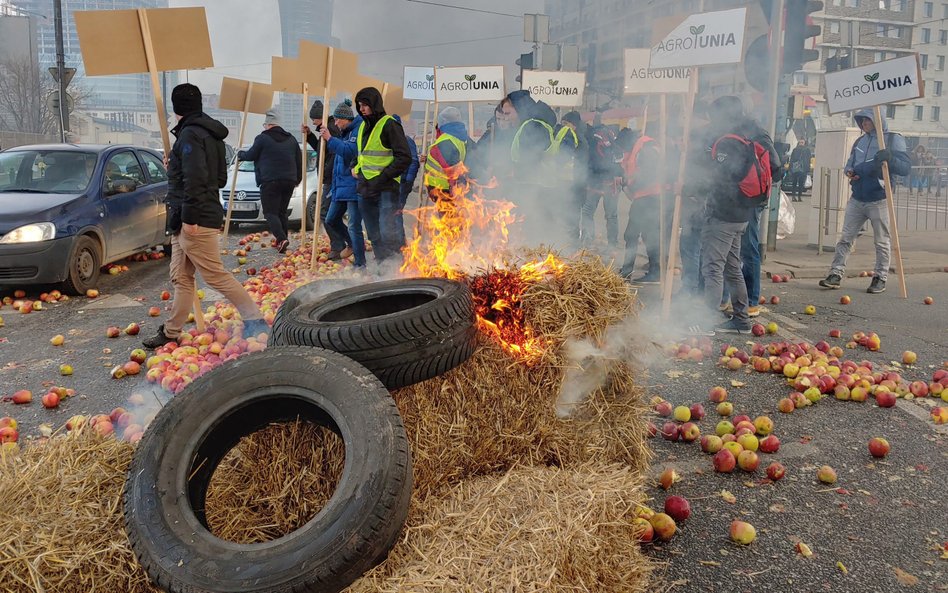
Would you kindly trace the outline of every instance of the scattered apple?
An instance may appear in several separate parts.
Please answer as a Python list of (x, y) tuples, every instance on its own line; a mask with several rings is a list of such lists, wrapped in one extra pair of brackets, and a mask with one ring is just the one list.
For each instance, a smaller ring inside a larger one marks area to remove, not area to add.
[(766, 473), (768, 478), (773, 481), (778, 481), (784, 477), (785, 473), (785, 468), (781, 463), (777, 462), (772, 462), (766, 469)]
[(721, 448), (713, 457), (713, 465), (716, 472), (723, 473), (729, 473), (733, 471), (737, 462), (733, 453), (729, 450)]
[(772, 419), (766, 416), (760, 416), (754, 419), (754, 423), (756, 435), (766, 436), (772, 433), (774, 426)]
[(748, 450), (744, 450), (737, 456), (737, 465), (744, 471), (749, 472), (753, 472), (757, 470), (760, 462), (759, 457), (756, 452)]
[(766, 327), (768, 335), (769, 334), (776, 334), (779, 330), (779, 326), (774, 322), (770, 322)]
[(73, 373), (73, 366), (66, 364), (62, 364), (59, 368), (60, 376), (71, 376)]
[(752, 326), (751, 331), (753, 335), (758, 337), (763, 336), (766, 332), (766, 327), (761, 324), (757, 323)]
[(890, 448), (888, 441), (883, 438), (877, 437), (871, 439), (868, 444), (870, 454), (876, 458), (883, 458), (888, 455)]
[(637, 538), (640, 543), (650, 543), (654, 538), (655, 534), (654, 529), (648, 519), (638, 517), (633, 520), (633, 526), (635, 530)]
[(923, 303), (926, 305), (931, 305), (935, 302), (934, 301), (933, 297), (929, 296), (928, 296), (923, 299)]
[(775, 296), (777, 295), (771, 297), (770, 302), (773, 305), (777, 305), (780, 303), (780, 299), (779, 296)]
[(64, 343), (65, 339), (63, 335), (57, 335), (50, 339), (50, 343), (54, 346), (62, 346)]
[(804, 310), (804, 313), (808, 315), (815, 315), (816, 313), (816, 307), (812, 305), (807, 305)]
[(705, 410), (702, 404), (697, 403), (690, 406), (690, 415), (691, 419), (697, 422), (701, 421), (706, 415)]
[(851, 297), (847, 295), (843, 295), (842, 297), (841, 295), (839, 302), (843, 305), (847, 305), (851, 303), (852, 301)]
[(908, 365), (914, 365), (917, 360), (917, 354), (912, 351), (905, 351), (902, 355), (902, 363)]
[(664, 490), (670, 489), (673, 484), (681, 479), (678, 473), (672, 468), (666, 468), (659, 477), (659, 485)]
[(96, 289), (88, 289), (86, 292), (86, 297), (92, 299), (96, 299), (99, 295), (99, 291)]
[(680, 496), (669, 496), (664, 503), (664, 512), (677, 522), (682, 522), (686, 520), (690, 517), (691, 509), (689, 501), (685, 498)]
[(151, 317), (156, 317), (160, 316), (161, 312), (160, 308), (156, 306), (153, 306), (148, 309), (148, 315)]
[(722, 450), (726, 450), (730, 452), (736, 459), (739, 454), (744, 450), (742, 446), (735, 440), (727, 440), (724, 444)]
[(698, 439), (701, 435), (699, 427), (693, 422), (687, 422), (680, 427), (680, 438), (685, 442), (692, 442)]
[(131, 336), (138, 335), (140, 332), (140, 327), (138, 323), (131, 323), (123, 330), (125, 334)]
[(817, 473), (817, 477), (820, 482), (827, 484), (834, 484), (837, 480), (837, 475), (834, 469), (829, 466), (825, 465), (820, 467)]
[(756, 538), (756, 530), (752, 524), (741, 521), (735, 520), (731, 523), (729, 531), (730, 539), (735, 542), (743, 545), (747, 545), (753, 542)]
[(672, 416), (673, 408), (670, 402), (662, 401), (655, 405), (654, 409), (658, 415), (663, 417), (667, 417)]
[(780, 442), (778, 437), (772, 434), (771, 434), (763, 438), (759, 443), (759, 450), (764, 453), (769, 454), (776, 453), (780, 447)]
[(113, 326), (107, 327), (106, 334), (107, 338), (118, 338), (121, 334), (120, 328)]
[(669, 541), (674, 535), (677, 528), (675, 521), (672, 517), (665, 513), (657, 513), (651, 517), (650, 522), (654, 530), (656, 536), (663, 541)]
[(60, 402), (60, 397), (54, 392), (49, 392), (42, 397), (41, 400), (43, 407), (47, 409), (53, 409), (59, 406)]
[(5, 426), (0, 428), (0, 444), (17, 443), (19, 436), (18, 432), (15, 426)]
[(710, 389), (709, 398), (711, 402), (717, 403), (724, 402), (727, 398), (727, 392), (725, 388), (720, 386), (716, 386)]
[(884, 391), (877, 389), (875, 393), (875, 397), (877, 405), (882, 408), (890, 408), (895, 406), (897, 401), (896, 395), (889, 391)]
[(674, 410), (673, 415), (674, 419), (679, 422), (687, 422), (691, 419), (690, 408), (686, 406), (677, 406)]
[(32, 402), (32, 392), (28, 390), (20, 390), (13, 393), (11, 399), (14, 404), (26, 404)]
[(733, 434), (734, 430), (734, 426), (731, 422), (726, 420), (721, 420), (716, 426), (715, 434), (722, 437), (726, 434)]
[(162, 301), (166, 301), (170, 300), (172, 295), (169, 291), (165, 290), (160, 294), (160, 298)]
[(678, 440), (680, 435), (680, 431), (679, 426), (671, 422), (666, 422), (662, 429), (662, 435), (664, 439), (670, 441), (674, 442)]
[(703, 435), (700, 440), (700, 445), (703, 453), (714, 454), (721, 450), (724, 443), (720, 436), (714, 435)]
[(778, 403), (778, 410), (783, 413), (791, 413), (795, 410), (795, 406), (792, 400), (788, 398), (782, 398)]

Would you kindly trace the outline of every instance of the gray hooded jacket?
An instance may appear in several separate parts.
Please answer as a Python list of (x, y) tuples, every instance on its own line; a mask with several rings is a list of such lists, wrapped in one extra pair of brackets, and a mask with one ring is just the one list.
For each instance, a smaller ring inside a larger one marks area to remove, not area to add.
[[(862, 202), (872, 202), (886, 199), (883, 181), (882, 162), (874, 158), (879, 148), (876, 132), (869, 134), (865, 133), (854, 142), (845, 170), (856, 175), (851, 179), (852, 199)], [(886, 122), (883, 118), (883, 130), (885, 137), (887, 150), (891, 152), (892, 157), (889, 162), (890, 175), (907, 176), (911, 170), (911, 163), (904, 138), (900, 135), (888, 131)], [(856, 125), (861, 128), (862, 120), (873, 118), (871, 110), (860, 110), (854, 116)]]

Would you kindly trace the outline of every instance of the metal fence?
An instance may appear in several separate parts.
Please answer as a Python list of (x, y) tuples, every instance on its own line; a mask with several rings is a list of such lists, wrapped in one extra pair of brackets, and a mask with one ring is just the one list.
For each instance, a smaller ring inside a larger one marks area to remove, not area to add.
[[(911, 175), (904, 177), (892, 177), (897, 228), (901, 231), (948, 231), (948, 170), (937, 167), (913, 167)], [(850, 197), (849, 181), (841, 168), (824, 168), (819, 169), (818, 197), (819, 221), (819, 247), (822, 251), (824, 237), (836, 234), (841, 223), (846, 203)]]

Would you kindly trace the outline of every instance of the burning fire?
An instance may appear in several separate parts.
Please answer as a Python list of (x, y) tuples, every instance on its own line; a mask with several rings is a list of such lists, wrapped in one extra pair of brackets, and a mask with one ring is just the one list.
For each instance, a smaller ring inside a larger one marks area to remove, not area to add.
[(414, 236), (404, 251), (405, 263), (402, 268), (403, 274), (444, 278), (467, 281), (472, 291), (479, 329), (499, 343), (505, 351), (529, 361), (537, 359), (545, 351), (542, 341), (525, 322), (521, 299), (528, 286), (560, 272), (565, 266), (551, 254), (542, 260), (528, 263), (517, 269), (510, 269), (504, 259), (508, 241), (508, 228), (515, 220), (512, 212), (515, 206), (509, 202), (484, 199), (481, 194), (483, 187), (465, 178), (466, 169), (461, 165), (452, 174), (450, 192), (437, 192), (434, 205), (421, 207), (413, 212), (419, 219)]

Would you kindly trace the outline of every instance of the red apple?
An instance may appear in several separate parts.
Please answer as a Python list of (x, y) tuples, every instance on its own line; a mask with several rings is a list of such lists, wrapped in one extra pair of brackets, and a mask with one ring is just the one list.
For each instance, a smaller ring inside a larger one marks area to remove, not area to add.
[(664, 511), (677, 522), (682, 522), (686, 520), (690, 517), (691, 509), (689, 501), (685, 498), (680, 496), (669, 496), (664, 503)]
[(121, 334), (121, 330), (117, 327), (111, 326), (106, 329), (106, 336), (109, 338), (118, 338)]
[(757, 323), (752, 326), (751, 331), (754, 336), (763, 336), (766, 332), (766, 327), (761, 324)]
[(767, 477), (773, 481), (777, 481), (783, 478), (785, 474), (785, 467), (781, 463), (777, 462), (773, 462), (766, 468)]
[(666, 422), (662, 429), (662, 435), (664, 439), (670, 441), (674, 442), (678, 440), (680, 435), (680, 430), (678, 426), (672, 422)]
[(673, 411), (673, 407), (671, 403), (666, 401), (662, 401), (655, 405), (655, 409), (656, 413), (663, 417), (670, 417)]
[(779, 450), (780, 444), (779, 438), (772, 434), (762, 439), (759, 443), (759, 450), (764, 453), (771, 454), (775, 453)]
[(60, 397), (54, 392), (49, 392), (42, 397), (41, 400), (43, 407), (47, 409), (53, 409), (59, 406), (60, 401)]
[(897, 400), (896, 395), (888, 391), (877, 391), (875, 395), (876, 402), (879, 407), (886, 408), (890, 408), (895, 406)]
[(738, 455), (737, 460), (738, 465), (743, 471), (752, 472), (756, 471), (760, 464), (759, 456), (754, 451), (744, 450)]
[(160, 297), (162, 301), (165, 301), (170, 300), (171, 296), (170, 292), (166, 290), (161, 293)]
[(727, 392), (725, 388), (720, 386), (716, 386), (710, 389), (709, 398), (711, 402), (717, 403), (724, 402), (727, 398)]
[(638, 517), (632, 521), (637, 535), (638, 541), (641, 543), (649, 543), (654, 540), (655, 534), (654, 529), (648, 519)]
[(776, 295), (771, 297), (770, 302), (773, 305), (778, 305), (780, 302), (780, 298)]
[(928, 296), (923, 299), (923, 303), (926, 305), (931, 305), (934, 303), (934, 299), (932, 297)]
[(713, 465), (716, 472), (725, 473), (729, 473), (733, 471), (736, 465), (737, 461), (732, 452), (726, 449), (722, 449), (716, 453), (713, 458)]
[(871, 439), (868, 445), (870, 454), (876, 458), (883, 458), (890, 452), (890, 446), (887, 440), (883, 438), (876, 437)]
[(690, 414), (693, 421), (699, 422), (705, 417), (706, 413), (704, 408), (702, 404), (697, 403), (690, 406)]
[(136, 323), (131, 323), (124, 329), (124, 333), (131, 336), (138, 335), (140, 331), (140, 326)]
[(27, 390), (21, 390), (14, 392), (11, 399), (14, 404), (26, 404), (32, 402), (32, 395), (31, 391)]
[(929, 388), (928, 384), (923, 381), (913, 381), (910, 385), (909, 389), (912, 394), (916, 397), (927, 397), (929, 393)]
[(685, 442), (692, 442), (696, 440), (700, 437), (700, 428), (693, 422), (687, 422), (680, 427), (680, 438)]

